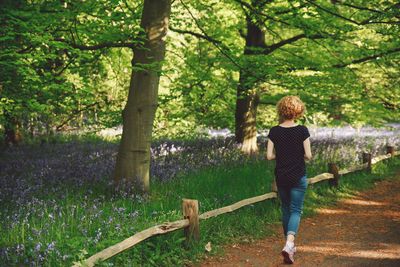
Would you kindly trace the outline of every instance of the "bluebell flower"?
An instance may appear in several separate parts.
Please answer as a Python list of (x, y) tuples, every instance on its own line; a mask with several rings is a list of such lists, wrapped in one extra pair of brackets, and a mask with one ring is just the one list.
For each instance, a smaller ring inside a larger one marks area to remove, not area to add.
[(38, 242), (35, 248), (35, 252), (39, 252), (41, 248), (42, 244), (41, 242)]

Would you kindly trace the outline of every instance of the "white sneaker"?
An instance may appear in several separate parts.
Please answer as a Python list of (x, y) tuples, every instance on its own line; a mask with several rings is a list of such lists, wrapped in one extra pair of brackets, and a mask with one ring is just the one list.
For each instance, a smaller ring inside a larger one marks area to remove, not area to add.
[(286, 245), (285, 246), (282, 250), (282, 252), (281, 252), (284, 258), (284, 262), (286, 263), (293, 264), (294, 262), (294, 255), (296, 251), (296, 247), (294, 245), (292, 248), (288, 248), (290, 247)]

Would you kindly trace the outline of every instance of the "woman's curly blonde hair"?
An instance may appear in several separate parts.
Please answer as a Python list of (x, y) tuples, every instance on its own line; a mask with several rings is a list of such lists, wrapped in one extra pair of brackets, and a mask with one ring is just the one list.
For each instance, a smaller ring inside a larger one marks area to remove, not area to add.
[(277, 107), (278, 114), (280, 123), (284, 122), (286, 120), (290, 120), (300, 118), (302, 117), (305, 111), (305, 106), (303, 102), (301, 101), (299, 97), (295, 96), (287, 96), (285, 97), (284, 97), (278, 102)]

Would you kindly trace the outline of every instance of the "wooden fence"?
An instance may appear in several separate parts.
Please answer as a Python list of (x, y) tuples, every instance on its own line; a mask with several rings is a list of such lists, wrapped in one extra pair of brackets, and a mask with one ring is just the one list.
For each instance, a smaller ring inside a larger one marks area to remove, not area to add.
[[(72, 267), (77, 267), (82, 265), (91, 267), (98, 261), (107, 259), (153, 236), (164, 234), (181, 229), (183, 229), (187, 239), (194, 238), (199, 240), (199, 221), (204, 220), (237, 210), (242, 207), (246, 206), (269, 199), (278, 197), (275, 183), (272, 188), (273, 192), (242, 200), (231, 205), (203, 213), (198, 215), (198, 200), (183, 199), (183, 213), (184, 219), (173, 222), (167, 222), (144, 230), (128, 238), (93, 255), (79, 264), (72, 265)], [(400, 151), (395, 151), (395, 146), (387, 146), (387, 154), (372, 158), (372, 153), (363, 153), (363, 164), (353, 166), (343, 170), (339, 170), (336, 164), (328, 163), (328, 169), (329, 173), (323, 173), (308, 179), (308, 184), (314, 184), (321, 181), (329, 180), (331, 186), (338, 186), (340, 176), (349, 173), (365, 169), (371, 170), (372, 165), (380, 161), (400, 155)]]

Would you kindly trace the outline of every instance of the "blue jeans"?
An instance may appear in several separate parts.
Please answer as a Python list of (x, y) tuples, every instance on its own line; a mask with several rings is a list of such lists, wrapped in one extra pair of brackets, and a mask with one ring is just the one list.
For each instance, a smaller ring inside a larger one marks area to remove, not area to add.
[(300, 220), (303, 204), (304, 198), (306, 191), (308, 183), (307, 182), (307, 177), (303, 176), (295, 186), (291, 187), (279, 187), (278, 185), (278, 190), (279, 194), (282, 204), (282, 220), (285, 237), (290, 234), (295, 236), (299, 227)]

